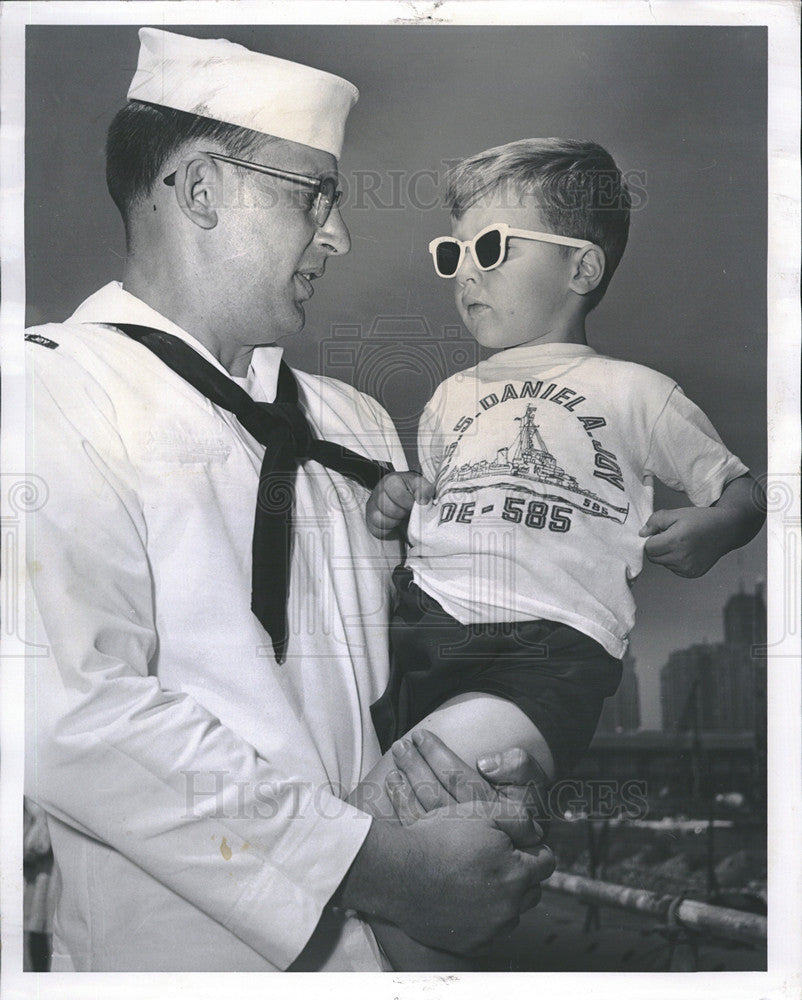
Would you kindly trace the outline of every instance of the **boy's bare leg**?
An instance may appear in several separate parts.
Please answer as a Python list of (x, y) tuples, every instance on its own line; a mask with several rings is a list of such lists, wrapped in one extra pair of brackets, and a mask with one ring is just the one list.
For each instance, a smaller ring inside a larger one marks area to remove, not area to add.
[[(515, 747), (528, 751), (551, 779), (554, 774), (554, 765), (551, 753), (542, 735), (522, 710), (507, 700), (489, 694), (469, 693), (457, 696), (438, 708), (412, 730), (425, 729), (435, 734), (456, 754), (473, 767), (482, 755)], [(371, 926), (379, 942), (396, 971), (472, 971), (477, 967), (469, 958), (429, 948), (413, 940), (393, 925), (372, 921)], [(349, 796), (350, 802), (381, 820), (396, 821), (394, 810), (385, 786), (386, 777), (397, 768), (392, 753), (388, 752)]]

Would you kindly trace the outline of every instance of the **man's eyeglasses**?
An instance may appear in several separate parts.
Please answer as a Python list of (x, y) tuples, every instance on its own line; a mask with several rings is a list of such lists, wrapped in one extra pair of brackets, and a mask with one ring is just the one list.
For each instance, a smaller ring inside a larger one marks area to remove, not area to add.
[[(331, 177), (320, 179), (307, 175), (266, 166), (226, 155), (208, 151), (204, 154), (214, 159), (309, 187), (316, 191), (316, 197), (310, 209), (311, 216), (318, 227), (324, 227), (333, 207), (339, 204), (343, 192), (337, 189), (337, 181)], [(175, 172), (162, 179), (165, 185), (175, 186)]]
[(455, 276), (463, 260), (466, 250), (470, 250), (478, 268), (483, 271), (489, 271), (500, 266), (505, 261), (507, 250), (507, 240), (512, 237), (582, 248), (594, 246), (593, 242), (552, 234), (512, 228), (504, 223), (497, 223), (484, 228), (470, 240), (462, 241), (452, 237), (442, 237), (434, 239), (429, 245), (429, 251), (432, 255), (436, 272), (440, 277), (451, 278)]

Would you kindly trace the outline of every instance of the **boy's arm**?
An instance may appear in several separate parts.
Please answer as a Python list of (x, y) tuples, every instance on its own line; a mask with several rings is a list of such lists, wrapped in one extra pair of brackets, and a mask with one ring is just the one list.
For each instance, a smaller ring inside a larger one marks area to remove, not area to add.
[(652, 562), (666, 567), (679, 576), (693, 578), (703, 575), (726, 553), (744, 545), (756, 535), (765, 520), (765, 499), (762, 488), (750, 475), (746, 474), (730, 481), (725, 486), (719, 499), (711, 507), (695, 507), (659, 510), (654, 512), (639, 533), (641, 537), (647, 537), (644, 549), (647, 558)]

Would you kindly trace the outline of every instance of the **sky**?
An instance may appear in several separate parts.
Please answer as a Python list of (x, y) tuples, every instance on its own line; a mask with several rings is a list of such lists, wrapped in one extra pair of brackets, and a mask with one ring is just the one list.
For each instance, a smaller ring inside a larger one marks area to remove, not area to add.
[[(309, 305), (305, 330), (283, 344), (290, 364), (345, 379), (381, 398), (411, 449), (417, 416), (438, 381), (481, 356), (460, 325), (448, 285), (435, 276), (426, 249), (431, 238), (450, 233), (448, 214), (439, 204), (440, 181), (447, 164), (476, 151), (529, 135), (591, 138), (609, 149), (637, 192), (628, 249), (603, 302), (589, 318), (589, 343), (603, 353), (646, 364), (673, 377), (708, 415), (729, 447), (760, 477), (766, 469), (766, 28), (756, 27), (604, 27), (242, 26), (181, 26), (182, 33), (222, 38), (346, 76), (362, 93), (349, 121), (341, 167), (352, 252), (329, 266)], [(137, 61), (138, 40), (133, 26), (38, 26), (27, 28), (26, 104), (26, 259), (28, 323), (62, 320), (93, 290), (121, 275), (124, 246), (121, 224), (105, 191), (103, 155), (106, 128), (123, 100)], [(728, 595), (765, 577), (765, 533), (747, 547), (726, 557), (703, 578), (689, 582), (648, 564), (635, 586), (639, 620), (631, 640), (640, 680), (644, 726), (659, 726), (659, 670), (673, 649), (722, 637), (721, 612)], [(683, 498), (659, 488), (657, 506), (677, 506)]]

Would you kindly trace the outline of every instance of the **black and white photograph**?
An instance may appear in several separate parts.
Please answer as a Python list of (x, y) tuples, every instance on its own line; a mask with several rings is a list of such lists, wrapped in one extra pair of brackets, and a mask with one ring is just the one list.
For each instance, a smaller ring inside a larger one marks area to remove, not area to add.
[[(625, 996), (787, 998), (802, 970), (800, 813), (799, 220), (799, 3), (383, 3), (7, 3), (1, 11), (3, 465), (2, 500), (3, 991), (10, 997), (287, 995), (456, 996)], [(258, 972), (328, 973), (269, 980)]]

